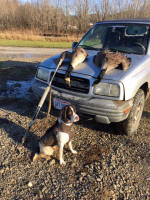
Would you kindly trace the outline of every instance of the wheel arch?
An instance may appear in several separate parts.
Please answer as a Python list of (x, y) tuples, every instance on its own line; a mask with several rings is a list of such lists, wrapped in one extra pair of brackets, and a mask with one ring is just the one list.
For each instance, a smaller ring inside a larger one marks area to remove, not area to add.
[(141, 89), (144, 91), (145, 96), (145, 100), (147, 100), (150, 94), (150, 83), (147, 82), (143, 84), (140, 88)]

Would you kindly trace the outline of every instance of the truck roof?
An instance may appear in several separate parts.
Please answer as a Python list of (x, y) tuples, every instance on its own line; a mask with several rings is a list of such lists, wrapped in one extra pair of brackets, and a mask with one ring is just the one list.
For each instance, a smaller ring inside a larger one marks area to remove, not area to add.
[(108, 20), (100, 21), (96, 23), (137, 23), (144, 24), (142, 23), (146, 24), (150, 24), (150, 18), (134, 18), (130, 19), (122, 19)]

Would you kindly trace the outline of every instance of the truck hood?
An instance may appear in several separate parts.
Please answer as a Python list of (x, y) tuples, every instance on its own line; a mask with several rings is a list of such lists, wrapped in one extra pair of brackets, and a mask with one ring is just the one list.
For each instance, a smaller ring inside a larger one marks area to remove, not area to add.
[[(115, 69), (104, 75), (104, 79), (119, 80), (119, 81), (123, 78), (124, 78), (132, 71), (133, 71), (140, 66), (145, 62), (146, 62), (149, 57), (148, 55), (141, 55), (129, 54), (125, 54), (127, 57), (131, 59), (131, 63), (128, 69), (129, 70), (124, 71), (121, 69)], [(96, 66), (93, 61), (94, 56), (96, 55), (98, 51), (89, 51), (89, 50), (87, 51), (88, 55), (87, 59), (82, 63), (77, 66), (75, 70), (72, 71), (72, 74), (85, 75), (95, 78), (96, 78), (101, 71), (101, 68)], [(54, 70), (57, 66), (55, 61), (59, 58), (60, 54), (55, 56), (54, 56), (41, 63), (42, 66), (45, 67), (52, 69), (54, 68)], [(69, 63), (69, 59), (65, 59), (60, 69), (59, 68), (60, 73), (62, 71), (66, 71), (68, 67)]]

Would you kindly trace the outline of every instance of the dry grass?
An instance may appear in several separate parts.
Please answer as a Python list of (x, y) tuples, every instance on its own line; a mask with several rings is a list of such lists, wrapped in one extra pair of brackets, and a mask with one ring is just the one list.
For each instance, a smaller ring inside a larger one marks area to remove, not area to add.
[(25, 30), (21, 31), (15, 30), (10, 30), (8, 31), (0, 31), (0, 39), (9, 40), (22, 40), (39, 41), (45, 41), (62, 42), (68, 42), (79, 41), (79, 39), (80, 39), (82, 35), (81, 34), (75, 35), (64, 35), (60, 34), (56, 36), (53, 36), (53, 34), (50, 34), (50, 36), (43, 36), (39, 31)]
[(17, 31), (12, 30), (8, 31), (1, 31), (0, 34), (0, 39), (13, 40), (35, 40), (40, 41), (38, 40), (42, 41), (41, 40), (43, 41), (45, 38), (41, 36), (39, 35), (41, 34), (37, 34), (32, 31), (28, 30), (24, 31)]

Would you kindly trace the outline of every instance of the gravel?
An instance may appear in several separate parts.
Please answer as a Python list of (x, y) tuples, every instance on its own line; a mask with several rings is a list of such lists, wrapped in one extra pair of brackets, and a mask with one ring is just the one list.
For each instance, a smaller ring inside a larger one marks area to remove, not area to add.
[(23, 146), (21, 140), (38, 104), (37, 100), (33, 97), (30, 89), (30, 98), (10, 98), (8, 95), (5, 101), (0, 101), (0, 199), (5, 200), (47, 200), (51, 199), (74, 200), (82, 199), (119, 200), (146, 200), (150, 199), (150, 122), (150, 100), (147, 101), (138, 131), (137, 135), (130, 137), (122, 134), (118, 129), (116, 124), (106, 125), (97, 123), (91, 119), (87, 119), (81, 118), (79, 122), (73, 125), (73, 131), (75, 132), (73, 144), (74, 149), (78, 151), (78, 155), (73, 155), (66, 146), (64, 153), (64, 158), (66, 162), (66, 166), (61, 166), (55, 157), (48, 161), (41, 159), (34, 163), (32, 161), (33, 154), (36, 151), (39, 138), (43, 135), (47, 128), (51, 126), (57, 118), (53, 114), (50, 119), (46, 120), (46, 105), (44, 106), (30, 132), (27, 144)]

